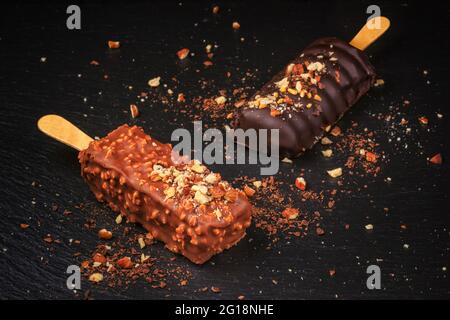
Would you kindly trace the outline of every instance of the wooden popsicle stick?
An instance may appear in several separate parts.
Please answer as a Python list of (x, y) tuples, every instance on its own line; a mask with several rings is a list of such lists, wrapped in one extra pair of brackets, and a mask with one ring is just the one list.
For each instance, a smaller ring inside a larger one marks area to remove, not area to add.
[[(381, 16), (379, 17), (375, 17), (367, 21), (367, 22), (350, 42), (350, 46), (351, 45), (361, 50), (364, 50), (371, 44), (376, 40), (386, 31), (387, 31), (390, 25), (390, 22), (388, 18)], [(375, 27), (370, 29), (369, 26)], [(375, 19), (379, 19), (377, 24), (377, 20)]]
[(51, 137), (63, 143), (80, 151), (86, 149), (89, 145), (89, 143), (94, 140), (70, 122), (62, 117), (57, 115), (45, 115), (39, 119), (37, 125), (39, 130)]

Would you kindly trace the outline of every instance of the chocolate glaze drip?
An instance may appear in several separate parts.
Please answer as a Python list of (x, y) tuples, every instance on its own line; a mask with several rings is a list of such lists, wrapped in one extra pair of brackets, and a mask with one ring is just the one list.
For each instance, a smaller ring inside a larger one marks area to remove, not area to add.
[[(324, 128), (337, 122), (349, 108), (353, 105), (369, 90), (375, 79), (375, 72), (366, 55), (360, 50), (337, 38), (323, 38), (315, 41), (306, 48), (301, 55), (290, 64), (304, 64), (318, 61), (325, 66), (325, 72), (320, 77), (320, 85), (316, 88), (321, 100), (319, 102), (305, 96), (286, 94), (296, 104), (302, 104), (302, 108), (286, 109), (281, 115), (271, 116), (271, 108), (257, 108), (246, 105), (240, 110), (238, 118), (238, 126), (244, 129), (280, 129), (280, 153), (284, 156), (296, 157), (314, 145), (324, 135)], [(249, 101), (253, 100), (260, 96), (267, 96), (278, 90), (276, 83), (286, 77), (286, 69), (284, 69), (258, 91)], [(314, 106), (308, 108), (304, 107), (310, 103)]]
[[(144, 133), (140, 127), (123, 125), (100, 140), (91, 142), (88, 148), (78, 153), (81, 166), (81, 174), (98, 200), (107, 203), (111, 209), (127, 217), (128, 221), (141, 223), (155, 238), (164, 242), (169, 250), (182, 254), (195, 263), (204, 263), (214, 255), (234, 245), (245, 235), (245, 231), (251, 220), (251, 206), (243, 192), (232, 188), (228, 183), (221, 180), (220, 175), (212, 173), (205, 167), (198, 164), (194, 167), (187, 164), (174, 164), (171, 157), (172, 147), (168, 144), (162, 144)], [(198, 203), (192, 195), (193, 185), (208, 186), (208, 202)], [(177, 190), (173, 193), (168, 192), (175, 180), (179, 181)], [(195, 173), (193, 169), (202, 171), (202, 175)], [(168, 174), (173, 172), (177, 174), (167, 178)]]

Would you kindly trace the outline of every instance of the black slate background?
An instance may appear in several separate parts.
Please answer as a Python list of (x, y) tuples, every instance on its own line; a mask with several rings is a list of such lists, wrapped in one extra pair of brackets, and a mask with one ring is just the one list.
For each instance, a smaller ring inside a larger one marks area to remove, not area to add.
[[(377, 1), (383, 13), (392, 20), (391, 30), (368, 51), (385, 86), (371, 91), (340, 123), (341, 128), (349, 127), (351, 119), (376, 132), (376, 138), (389, 159), (383, 163), (381, 176), (374, 178), (348, 178), (354, 192), (347, 197), (341, 196), (331, 214), (324, 213), (325, 237), (311, 235), (302, 239), (282, 240), (269, 251), (264, 248), (270, 242), (261, 231), (251, 227), (248, 236), (235, 247), (202, 266), (195, 266), (179, 256), (174, 263), (194, 273), (187, 287), (172, 286), (163, 290), (151, 288), (142, 281), (128, 287), (108, 288), (102, 285), (93, 286), (84, 278), (82, 292), (74, 293), (65, 288), (66, 266), (80, 262), (71, 255), (78, 250), (87, 257), (98, 241), (95, 233), (83, 227), (91, 209), (97, 212), (98, 225), (121, 230), (113, 224), (114, 214), (96, 202), (80, 176), (76, 152), (38, 132), (35, 121), (44, 114), (57, 113), (67, 118), (91, 135), (102, 136), (122, 123), (136, 123), (161, 141), (169, 142), (172, 129), (188, 125), (187, 119), (163, 111), (159, 103), (150, 101), (141, 106), (142, 116), (132, 121), (127, 109), (141, 90), (148, 90), (147, 80), (160, 74), (165, 80), (176, 74), (181, 81), (177, 89), (189, 96), (203, 94), (196, 81), (200, 76), (214, 81), (216, 89), (239, 87), (243, 71), (259, 69), (251, 85), (258, 88), (314, 38), (332, 35), (349, 40), (364, 22), (369, 1), (300, 1), (267, 3), (230, 1), (220, 3), (221, 15), (213, 17), (210, 2), (155, 2), (147, 3), (82, 4), (82, 31), (66, 30), (66, 4), (57, 2), (42, 4), (2, 4), (0, 26), (0, 128), (2, 182), (0, 189), (0, 298), (80, 299), (88, 288), (94, 298), (235, 298), (242, 294), (247, 298), (292, 299), (315, 298), (449, 298), (449, 242), (448, 146), (449, 130), (448, 119), (450, 47), (447, 34), (449, 7), (444, 1), (409, 2)], [(283, 164), (278, 178), (291, 182), (300, 168), (306, 168), (309, 184), (317, 190), (336, 186), (336, 182), (325, 175), (325, 170), (344, 163), (343, 154), (331, 160), (324, 159), (317, 148), (291, 165)], [(412, 102), (400, 115), (410, 121), (411, 135), (395, 130), (373, 116), (391, 112), (389, 106), (399, 106), (406, 99)], [(367, 291), (365, 269), (370, 264), (380, 265), (382, 272), (382, 290)], [(257, 177), (258, 168), (254, 166), (229, 166), (217, 168), (227, 179), (244, 174)], [(197, 74), (196, 69), (203, 70), (204, 41), (219, 44), (212, 68)], [(182, 47), (188, 47), (197, 55), (181, 65), (174, 53)], [(152, 256), (167, 258), (174, 256), (158, 244), (147, 249)], [(444, 164), (432, 167), (425, 159), (437, 152), (443, 153)], [(105, 45), (109, 39), (119, 39), (123, 45), (120, 50), (111, 51)], [(63, 243), (49, 246), (42, 240), (48, 232)], [(200, 287), (220, 286), (222, 293), (196, 292)], [(415, 119), (423, 114), (430, 119), (430, 125), (422, 128)], [(228, 80), (223, 74), (237, 68), (242, 71)], [(235, 19), (242, 24), (238, 34), (230, 28)], [(93, 59), (101, 61), (100, 71), (88, 64)], [(81, 239), (81, 245), (71, 245), (68, 239)], [(19, 223), (30, 223), (30, 229), (20, 230)], [(63, 208), (74, 212), (70, 217), (62, 216)], [(364, 225), (374, 224), (374, 232), (366, 232)], [(328, 276), (329, 269), (337, 269), (334, 277)], [(76, 208), (81, 203), (89, 204), (82, 210)], [(58, 205), (57, 213), (51, 210), (52, 203)], [(409, 229), (401, 231), (399, 224), (406, 224)], [(444, 119), (437, 119), (436, 112), (444, 114)], [(110, 75), (108, 82), (103, 79), (103, 73)], [(346, 223), (350, 224), (350, 231), (343, 230)], [(47, 63), (40, 62), (41, 57), (47, 57)]]

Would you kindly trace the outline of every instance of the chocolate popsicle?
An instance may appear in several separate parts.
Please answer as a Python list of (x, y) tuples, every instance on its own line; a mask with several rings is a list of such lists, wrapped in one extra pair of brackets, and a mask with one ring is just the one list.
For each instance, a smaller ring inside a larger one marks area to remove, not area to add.
[(311, 44), (293, 61), (270, 81), (247, 102), (240, 110), (238, 116), (238, 126), (244, 129), (279, 129), (279, 146), (281, 156), (296, 157), (312, 147), (322, 137), (329, 126), (335, 124), (351, 106), (355, 104), (370, 88), (375, 79), (375, 71), (364, 52), (343, 41), (336, 38), (323, 38), (315, 41)]
[(243, 192), (233, 188), (217, 174), (211, 172), (204, 166), (195, 160), (182, 164), (175, 164), (171, 158), (172, 148), (170, 144), (162, 144), (144, 133), (140, 127), (123, 125), (101, 139), (91, 142), (87, 148), (79, 153), (82, 175), (99, 201), (107, 203), (111, 209), (127, 217), (128, 221), (141, 223), (155, 238), (164, 242), (169, 250), (182, 254), (194, 263), (201, 264), (207, 261), (214, 255), (234, 245), (245, 235), (245, 231), (251, 221), (251, 206)]

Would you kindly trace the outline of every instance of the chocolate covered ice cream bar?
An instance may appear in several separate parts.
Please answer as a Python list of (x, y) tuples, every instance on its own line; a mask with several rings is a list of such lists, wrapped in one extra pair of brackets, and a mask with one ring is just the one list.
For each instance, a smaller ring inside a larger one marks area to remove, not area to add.
[(79, 156), (82, 175), (99, 201), (107, 203), (111, 209), (126, 217), (129, 221), (141, 223), (153, 237), (164, 242), (169, 250), (182, 254), (194, 263), (202, 264), (216, 254), (234, 245), (245, 235), (245, 231), (251, 221), (251, 206), (243, 192), (233, 188), (217, 174), (209, 171), (205, 166), (194, 160), (187, 163), (176, 163), (171, 159), (172, 147), (168, 144), (162, 144), (144, 133), (140, 127), (123, 125), (112, 132), (104, 138), (90, 143), (87, 149), (80, 151)]
[(279, 143), (280, 153), (285, 156), (296, 157), (312, 147), (323, 135), (327, 128), (337, 122), (349, 108), (353, 105), (369, 90), (375, 79), (375, 71), (364, 52), (341, 40), (334, 38), (323, 38), (315, 41), (311, 44), (293, 61), (270, 81), (243, 106), (238, 115), (238, 125), (244, 129), (279, 129)]

